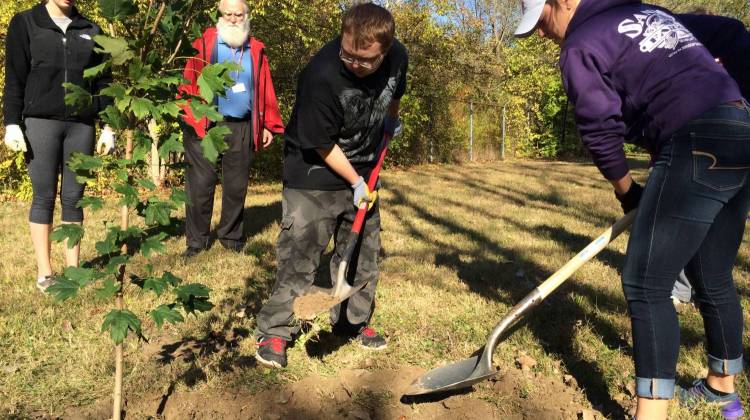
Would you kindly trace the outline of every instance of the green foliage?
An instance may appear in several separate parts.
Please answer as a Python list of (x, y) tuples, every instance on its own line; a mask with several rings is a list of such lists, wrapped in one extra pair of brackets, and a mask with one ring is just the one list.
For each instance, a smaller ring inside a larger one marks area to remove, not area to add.
[(132, 331), (141, 337), (141, 322), (137, 316), (128, 310), (115, 310), (110, 311), (105, 317), (102, 327), (102, 332), (109, 331), (111, 339), (117, 344), (121, 344), (125, 339), (129, 331)]
[(159, 306), (155, 309), (150, 312), (149, 315), (153, 320), (158, 327), (161, 327), (165, 321), (174, 324), (185, 321), (183, 317), (178, 311), (172, 308), (177, 305), (168, 305), (164, 304)]
[(224, 140), (224, 137), (231, 132), (229, 128), (225, 126), (215, 126), (209, 130), (201, 142), (201, 146), (203, 154), (210, 162), (215, 163), (219, 154), (227, 150), (228, 146)]
[(67, 241), (67, 247), (71, 249), (78, 245), (84, 234), (84, 230), (81, 225), (72, 223), (66, 223), (58, 226), (54, 229), (50, 235), (50, 240), (58, 242)]
[[(122, 295), (127, 281), (162, 299), (171, 292), (174, 296), (173, 303), (161, 304), (146, 314), (160, 327), (166, 322), (174, 323), (185, 320), (181, 312), (193, 314), (211, 309), (209, 289), (201, 284), (180, 285), (183, 281), (170, 273), (155, 274), (149, 265), (146, 276), (126, 275), (128, 262), (135, 251), (147, 259), (165, 251), (166, 233), (161, 229), (174, 223), (173, 212), (187, 201), (185, 192), (175, 187), (166, 198), (154, 182), (146, 177), (148, 156), (155, 145), (163, 159), (183, 150), (178, 122), (182, 114), (181, 106), (190, 101), (193, 109), (215, 121), (222, 119), (212, 103), (215, 94), (223, 94), (231, 81), (229, 74), (234, 65), (209, 65), (201, 78), (201, 96), (176, 99), (176, 86), (182, 82), (180, 63), (176, 61), (190, 55), (190, 39), (208, 22), (203, 0), (176, 0), (164, 5), (166, 21), (157, 22), (156, 8), (161, 8), (162, 3), (121, 0), (98, 0), (99, 10), (108, 27), (115, 28), (115, 32), (95, 37), (96, 50), (106, 58), (103, 63), (85, 71), (85, 78), (95, 77), (105, 71), (111, 72), (114, 82), (97, 94), (113, 101), (100, 115), (101, 121), (120, 131), (119, 138), (132, 140), (132, 150), (124, 153), (118, 149), (113, 157), (90, 156), (75, 153), (67, 163), (80, 182), (91, 183), (108, 173), (108, 188), (119, 196), (120, 205), (136, 210), (141, 219), (136, 225), (125, 228), (116, 226), (114, 221), (106, 224), (106, 236), (94, 245), (103, 263), (94, 267), (67, 269), (48, 290), (59, 300), (70, 299), (84, 287), (95, 285), (96, 295), (102, 299)], [(107, 314), (102, 325), (116, 344), (122, 343), (131, 331), (142, 338), (141, 321), (137, 314), (117, 307)], [(210, 159), (215, 160), (227, 147), (223, 137), (230, 131), (224, 127), (213, 127), (204, 146)], [(67, 240), (70, 248), (79, 242), (84, 232), (80, 225), (64, 224), (55, 229), (51, 236), (54, 241)], [(67, 83), (66, 103), (78, 107), (89, 106), (93, 99), (90, 93), (78, 86)], [(79, 207), (95, 210), (103, 207), (101, 198), (87, 197), (78, 202)], [(159, 127), (159, 135), (152, 136), (150, 126), (154, 121)], [(156, 32), (146, 32), (151, 28), (157, 28)]]

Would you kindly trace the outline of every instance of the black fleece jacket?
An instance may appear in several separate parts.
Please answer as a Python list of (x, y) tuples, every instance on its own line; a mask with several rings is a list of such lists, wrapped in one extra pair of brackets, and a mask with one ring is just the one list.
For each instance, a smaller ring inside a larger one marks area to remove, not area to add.
[(102, 33), (101, 28), (81, 15), (73, 8), (72, 20), (65, 33), (54, 23), (43, 5), (36, 5), (32, 9), (16, 14), (11, 20), (6, 38), (6, 68), (3, 109), (5, 125), (22, 123), (23, 118), (32, 117), (93, 123), (97, 115), (110, 101), (106, 98), (94, 96), (91, 107), (79, 109), (66, 105), (64, 99), (66, 91), (61, 84), (68, 82), (78, 85), (95, 95), (112, 80), (108, 73), (96, 78), (83, 80), (83, 70), (101, 63), (103, 57), (94, 51), (94, 36)]

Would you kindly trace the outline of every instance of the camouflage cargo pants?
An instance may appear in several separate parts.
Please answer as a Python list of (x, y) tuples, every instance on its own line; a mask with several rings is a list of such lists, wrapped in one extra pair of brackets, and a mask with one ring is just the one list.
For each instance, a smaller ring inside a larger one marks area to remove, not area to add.
[[(356, 210), (352, 203), (352, 190), (337, 191), (307, 190), (284, 188), (282, 202), (283, 214), (281, 230), (276, 247), (278, 269), (277, 278), (270, 297), (257, 316), (257, 335), (281, 337), (289, 342), (299, 330), (299, 325), (293, 320), (293, 303), (295, 298), (307, 292), (313, 283), (322, 256), (333, 235), (335, 248), (330, 264), (331, 278), (334, 279), (350, 233)], [(367, 282), (366, 286), (346, 301), (330, 310), (331, 324), (347, 329), (368, 323), (373, 313), (378, 274), (377, 258), (380, 248), (380, 225), (379, 206), (377, 202), (369, 212), (352, 259), (347, 280), (354, 286)]]

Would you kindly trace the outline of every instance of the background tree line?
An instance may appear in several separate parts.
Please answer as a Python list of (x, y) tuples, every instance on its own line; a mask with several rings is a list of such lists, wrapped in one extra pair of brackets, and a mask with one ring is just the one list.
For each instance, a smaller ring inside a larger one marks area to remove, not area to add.
[[(559, 49), (550, 42), (533, 37), (520, 41), (513, 38), (512, 34), (518, 15), (518, 0), (383, 0), (378, 2), (391, 10), (397, 22), (397, 36), (408, 48), (410, 55), (409, 85), (401, 104), (405, 130), (391, 145), (389, 162), (396, 165), (412, 165), (429, 162), (444, 163), (459, 162), (469, 159), (469, 108), (473, 109), (473, 158), (478, 159), (494, 159), (499, 157), (505, 117), (505, 156), (541, 158), (579, 157), (584, 155), (556, 66)], [(338, 34), (341, 14), (353, 1), (345, 0), (250, 0), (250, 17), (254, 35), (265, 43), (282, 112), (286, 120), (293, 106), (297, 76), (308, 60), (323, 44)], [(27, 199), (31, 192), (23, 158), (0, 147), (0, 196)], [(738, 18), (750, 26), (750, 3), (745, 0), (659, 0), (652, 2), (679, 12), (689, 12), (700, 6), (714, 13)], [(268, 152), (259, 154), (253, 166), (255, 178), (279, 179), (282, 158), (282, 141), (279, 137)], [(5, 61), (4, 41), (9, 21), (14, 14), (35, 5), (38, 0), (17, 0), (0, 4), (0, 36), (3, 40), (0, 52), (0, 89), (4, 81)], [(202, 11), (196, 21), (187, 25), (186, 43), (198, 35), (198, 28), (212, 25), (216, 17), (216, 0), (192, 0), (188, 7)], [(96, 0), (77, 0), (77, 7), (84, 15), (103, 23)], [(183, 25), (179, 10), (168, 9), (162, 25)], [(167, 182), (181, 183), (179, 170), (166, 174)], [(90, 186), (98, 190), (106, 189), (106, 178)], [(128, 31), (129, 28), (104, 26), (105, 31)], [(151, 0), (134, 0), (157, 7), (163, 2)], [(173, 65), (179, 67), (184, 64), (184, 57), (175, 57)]]

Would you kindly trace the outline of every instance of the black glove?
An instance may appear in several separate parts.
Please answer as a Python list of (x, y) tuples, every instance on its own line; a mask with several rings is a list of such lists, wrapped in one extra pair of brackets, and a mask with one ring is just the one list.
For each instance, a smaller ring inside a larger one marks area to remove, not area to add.
[(637, 208), (639, 204), (643, 191), (643, 187), (639, 184), (637, 182), (633, 181), (629, 189), (626, 193), (622, 195), (615, 193), (616, 198), (620, 203), (623, 210), (626, 214), (632, 210)]

